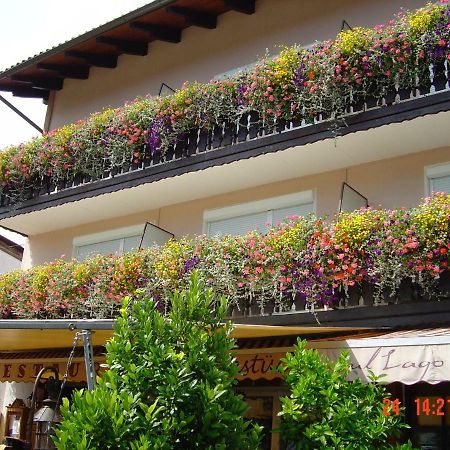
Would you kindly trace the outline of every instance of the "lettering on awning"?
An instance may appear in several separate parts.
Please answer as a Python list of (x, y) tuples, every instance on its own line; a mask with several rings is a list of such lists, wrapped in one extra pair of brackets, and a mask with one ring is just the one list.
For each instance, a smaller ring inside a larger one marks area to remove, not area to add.
[[(57, 368), (61, 379), (67, 368), (67, 360), (31, 360), (23, 361), (11, 359), (0, 361), (0, 382), (14, 381), (19, 382), (34, 382), (39, 371), (44, 367), (51, 366)], [(76, 358), (69, 370), (68, 375), (68, 381), (77, 382), (86, 381), (85, 360), (81, 358)], [(106, 370), (100, 365), (104, 362), (104, 358), (95, 358), (95, 369), (97, 376)]]
[(281, 351), (267, 351), (267, 349), (260, 352), (246, 353), (236, 353), (236, 357), (239, 368), (239, 374), (237, 378), (241, 380), (248, 378), (253, 380), (262, 379), (271, 380), (281, 378), (281, 374), (275, 370), (281, 365), (281, 358), (285, 357), (286, 352)]

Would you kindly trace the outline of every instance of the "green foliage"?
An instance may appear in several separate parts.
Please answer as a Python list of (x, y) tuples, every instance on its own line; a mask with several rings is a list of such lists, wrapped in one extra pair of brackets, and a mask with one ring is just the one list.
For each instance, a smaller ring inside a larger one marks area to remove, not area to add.
[(232, 390), (238, 370), (231, 352), (235, 342), (230, 338), (231, 326), (222, 322), (227, 306), (225, 299), (215, 299), (211, 290), (206, 290), (195, 271), (191, 275), (189, 289), (181, 293), (175, 292), (170, 299), (171, 308), (166, 317), (160, 313), (158, 301), (142, 297), (138, 302), (125, 300), (117, 323), (115, 337), (107, 344), (107, 362), (110, 370), (99, 380), (95, 391), (81, 391), (74, 394), (71, 404), (65, 399), (62, 409), (63, 421), (56, 433), (55, 441), (58, 449), (73, 450), (122, 450), (184, 450), (189, 449), (256, 450), (259, 440), (259, 429), (243, 419), (247, 407), (245, 401)]
[(306, 349), (306, 342), (299, 339), (293, 353), (288, 353), (283, 361), (282, 370), (291, 392), (288, 397), (281, 398), (282, 406), (282, 420), (281, 431), (283, 439), (293, 444), (296, 450), (359, 450), (390, 449), (405, 450), (413, 448), (408, 444), (393, 446), (388, 443), (388, 437), (398, 436), (401, 429), (408, 427), (403, 422), (402, 416), (391, 412), (389, 416), (383, 413), (383, 399), (390, 397), (385, 388), (374, 380), (368, 384), (363, 384), (359, 379), (351, 382), (346, 379), (350, 371), (348, 354), (344, 352), (335, 363), (326, 359), (315, 350)]
[(164, 305), (169, 305), (167, 292), (181, 291), (188, 287), (191, 269), (197, 269), (208, 287), (227, 298), (230, 306), (237, 308), (245, 300), (262, 307), (275, 304), (277, 308), (290, 309), (293, 297), (297, 295), (318, 306), (332, 303), (354, 286), (365, 281), (374, 285), (374, 298), (380, 300), (388, 290), (393, 298), (399, 290), (402, 282), (408, 280), (418, 285), (422, 294), (436, 299), (448, 295), (438, 286), (439, 278), (448, 272), (450, 259), (450, 194), (436, 193), (415, 208), (391, 210), (366, 209), (338, 215), (333, 221), (325, 221), (313, 216), (292, 218), (264, 233), (253, 231), (244, 236), (200, 237), (168, 241), (164, 246), (127, 253), (121, 256), (101, 255), (81, 261), (68, 261), (58, 260), (29, 269), (0, 275), (0, 316), (5, 319), (56, 318), (111, 318), (117, 316), (121, 299), (126, 296), (135, 297), (137, 289), (146, 289), (150, 296), (161, 298)]

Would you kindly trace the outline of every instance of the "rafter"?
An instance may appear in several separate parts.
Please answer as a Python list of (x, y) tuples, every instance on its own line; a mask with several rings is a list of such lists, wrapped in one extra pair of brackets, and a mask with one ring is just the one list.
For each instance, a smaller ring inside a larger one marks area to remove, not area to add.
[(38, 89), (31, 87), (16, 87), (18, 88), (13, 88), (12, 93), (12, 95), (16, 97), (33, 98), (41, 98), (45, 101), (44, 102), (48, 100), (49, 96), (49, 91), (44, 89)]
[(38, 69), (48, 70), (58, 72), (62, 76), (66, 78), (83, 79), (89, 79), (89, 66), (67, 66), (58, 64), (42, 63), (37, 64)]
[(119, 39), (107, 36), (100, 36), (95, 39), (99, 43), (110, 45), (114, 47), (121, 52), (124, 53), (141, 56), (144, 56), (148, 54), (148, 43), (143, 41), (129, 40)]
[(15, 81), (18, 81), (30, 84), (32, 87), (45, 89), (52, 90), (61, 90), (63, 86), (64, 79), (59, 77), (47, 78), (43, 78), (31, 76), (23, 75), (14, 75), (10, 78)]
[(107, 68), (115, 68), (117, 65), (117, 55), (108, 55), (93, 53), (84, 52), (75, 50), (69, 50), (65, 52), (65, 56), (82, 59), (92, 66)]
[(179, 43), (181, 40), (181, 30), (177, 28), (161, 26), (143, 22), (135, 21), (137, 22), (131, 22), (130, 25), (131, 28), (138, 29), (149, 33), (153, 39), (173, 43)]
[(225, 0), (225, 5), (229, 8), (235, 11), (247, 14), (254, 14), (255, 12), (255, 0)]
[(189, 24), (209, 29), (214, 29), (217, 25), (217, 15), (211, 13), (188, 8), (181, 7), (175, 6), (170, 6), (165, 9), (169, 12), (183, 17)]

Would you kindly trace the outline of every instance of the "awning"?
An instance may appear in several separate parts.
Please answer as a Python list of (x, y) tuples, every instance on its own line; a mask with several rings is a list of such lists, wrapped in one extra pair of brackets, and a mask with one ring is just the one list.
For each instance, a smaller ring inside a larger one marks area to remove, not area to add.
[[(67, 370), (69, 382), (86, 382), (86, 367), (82, 349), (78, 348), (70, 368), (67, 368), (69, 353), (69, 349), (59, 349), (39, 351), (5, 352), (0, 352), (0, 382), (34, 382), (38, 374), (43, 367), (55, 367), (58, 371), (61, 379)], [(94, 348), (94, 370), (96, 375), (100, 375), (105, 369), (103, 365), (105, 361), (104, 348)]]
[(349, 338), (342, 340), (323, 340), (309, 342), (309, 347), (318, 349), (321, 353), (333, 359), (337, 358), (343, 349), (348, 350), (352, 366), (351, 379), (359, 378), (368, 383), (370, 371), (377, 376), (382, 376), (381, 381), (386, 383), (399, 382), (410, 385), (420, 382), (435, 384), (445, 381), (450, 381), (450, 328), (440, 328), (438, 329), (414, 330), (393, 332), (364, 338)]
[[(92, 330), (92, 346), (97, 347), (104, 347), (113, 334), (114, 320), (62, 320), (0, 320), (0, 381), (11, 381), (32, 382), (42, 366), (56, 366), (61, 374), (65, 371), (69, 350), (73, 345), (75, 334), (81, 330)], [(320, 327), (272, 326), (241, 324), (234, 324), (232, 336), (237, 339), (242, 339), (307, 336), (335, 336), (340, 333), (351, 333), (366, 329), (351, 327)], [(262, 360), (260, 355), (253, 350), (247, 350), (245, 354), (237, 354), (238, 361), (242, 366), (242, 378), (250, 377), (254, 379), (265, 378), (269, 380), (280, 376), (271, 370), (271, 366), (279, 363), (279, 359), (285, 355), (286, 349), (278, 350), (276, 354), (266, 353)], [(82, 354), (75, 359), (75, 363), (69, 375), (69, 381), (84, 381), (86, 377)], [(104, 359), (104, 354), (94, 355), (95, 371), (99, 375)], [(82, 346), (81, 338), (77, 345)], [(248, 368), (250, 373), (244, 373)]]
[[(0, 320), (0, 351), (37, 350), (59, 348), (68, 348), (72, 347), (76, 331), (85, 329), (92, 330), (92, 346), (104, 346), (112, 336), (114, 323), (113, 319), (97, 320), (76, 320), (56, 319), (54, 320)], [(232, 335), (235, 339), (244, 338), (254, 338), (278, 336), (332, 335), (337, 333), (346, 332), (351, 333), (366, 328), (352, 327), (331, 327), (311, 326), (307, 327), (293, 326), (274, 326), (239, 324), (234, 324)]]

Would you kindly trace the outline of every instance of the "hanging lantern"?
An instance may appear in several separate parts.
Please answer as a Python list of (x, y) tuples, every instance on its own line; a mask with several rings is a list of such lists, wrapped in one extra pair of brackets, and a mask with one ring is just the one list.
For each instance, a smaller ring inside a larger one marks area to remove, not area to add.
[(56, 449), (51, 436), (53, 433), (53, 427), (55, 423), (61, 423), (61, 417), (59, 413), (56, 409), (56, 401), (49, 398), (43, 401), (42, 407), (34, 414), (33, 421), (36, 425), (35, 440), (34, 450), (39, 450)]
[[(54, 431), (53, 424), (61, 422), (61, 417), (57, 410), (57, 405), (60, 395), (62, 387), (59, 378), (58, 370), (54, 367), (43, 367), (37, 375), (35, 382), (32, 395), (29, 422), (27, 432), (26, 448), (35, 450), (56, 449), (51, 437)], [(49, 377), (45, 383), (49, 398), (43, 401), (41, 407), (35, 413), (36, 401), (36, 394), (38, 386), (44, 373), (53, 371), (54, 377)], [(32, 434), (33, 424), (35, 424), (35, 438), (34, 447), (32, 447)]]

